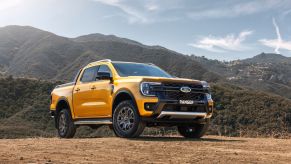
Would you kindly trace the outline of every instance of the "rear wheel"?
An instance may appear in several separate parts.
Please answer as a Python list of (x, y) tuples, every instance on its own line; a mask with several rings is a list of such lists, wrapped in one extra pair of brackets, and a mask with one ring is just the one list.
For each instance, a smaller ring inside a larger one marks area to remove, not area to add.
[(114, 111), (113, 116), (113, 129), (116, 135), (120, 137), (128, 138), (132, 138), (137, 137), (142, 133), (145, 127), (145, 123), (142, 121), (136, 108), (132, 101), (128, 100), (127, 100), (118, 104)]
[(207, 132), (209, 125), (209, 120), (204, 124), (196, 124), (192, 125), (178, 126), (178, 132), (183, 136), (186, 138), (200, 138)]
[(62, 109), (58, 115), (57, 126), (58, 133), (61, 138), (71, 138), (75, 135), (76, 129), (76, 128), (72, 119), (70, 112), (69, 113), (68, 109)]

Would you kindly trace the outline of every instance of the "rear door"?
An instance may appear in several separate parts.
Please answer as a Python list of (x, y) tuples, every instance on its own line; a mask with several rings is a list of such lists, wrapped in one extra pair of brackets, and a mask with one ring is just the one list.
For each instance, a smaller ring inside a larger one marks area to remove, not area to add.
[(80, 79), (76, 84), (73, 91), (73, 103), (76, 117), (81, 118), (88, 118), (96, 116), (96, 102), (92, 98), (91, 93), (92, 95), (92, 84), (95, 80), (98, 68), (98, 66), (94, 66), (85, 69), (80, 77)]

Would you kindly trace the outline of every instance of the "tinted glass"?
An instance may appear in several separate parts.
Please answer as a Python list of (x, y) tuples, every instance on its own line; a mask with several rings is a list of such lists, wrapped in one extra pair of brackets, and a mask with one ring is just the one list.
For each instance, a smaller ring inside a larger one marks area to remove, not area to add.
[(126, 76), (146, 76), (161, 77), (165, 77), (170, 78), (173, 77), (166, 72), (158, 67), (153, 65), (137, 63), (112, 63), (119, 75), (123, 77)]
[(95, 80), (96, 67), (92, 67), (85, 69), (82, 76), (81, 81), (82, 82), (90, 82)]
[(106, 65), (100, 65), (98, 72), (106, 72), (110, 73), (111, 78), (112, 76), (112, 74), (110, 68)]

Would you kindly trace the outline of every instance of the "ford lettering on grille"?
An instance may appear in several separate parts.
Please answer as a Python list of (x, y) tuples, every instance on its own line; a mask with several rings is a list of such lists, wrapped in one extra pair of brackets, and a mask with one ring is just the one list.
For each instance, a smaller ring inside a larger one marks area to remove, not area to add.
[(180, 105), (181, 104), (185, 104), (189, 105), (194, 104), (194, 101), (192, 100), (179, 100)]

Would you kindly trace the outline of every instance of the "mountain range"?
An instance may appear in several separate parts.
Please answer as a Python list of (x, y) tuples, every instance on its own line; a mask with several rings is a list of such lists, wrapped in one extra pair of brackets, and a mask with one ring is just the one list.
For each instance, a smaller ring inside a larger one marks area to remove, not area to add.
[(20, 26), (7, 26), (0, 29), (0, 66), (2, 74), (25, 77), (31, 77), (49, 80), (53, 79), (70, 81), (81, 67), (90, 62), (101, 59), (108, 58), (114, 60), (141, 62), (148, 62), (153, 63), (161, 67), (176, 76), (200, 79), (207, 77), (211, 77), (211, 79), (216, 80), (219, 76), (208, 71), (197, 62), (184, 55), (159, 46), (147, 46), (132, 40), (121, 38), (111, 35), (94, 34), (82, 36), (75, 38), (67, 38), (55, 35), (55, 34), (37, 29), (32, 27)]
[(279, 54), (267, 53), (262, 53), (252, 58), (227, 62), (209, 59), (192, 55), (185, 55), (165, 48), (160, 46), (148, 46), (132, 40), (111, 35), (96, 34), (92, 34), (71, 38), (62, 37), (52, 33), (28, 26), (7, 26), (0, 28), (0, 71), (2, 75), (12, 75), (18, 77), (26, 77), (47, 80), (57, 80), (70, 81), (79, 69), (90, 62), (106, 58), (114, 60), (153, 63), (163, 68), (174, 76), (206, 80), (212, 82), (225, 82), (275, 94), (291, 99), (291, 58)]

